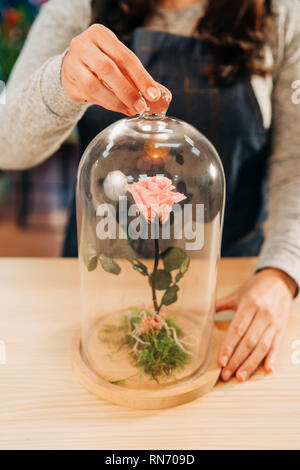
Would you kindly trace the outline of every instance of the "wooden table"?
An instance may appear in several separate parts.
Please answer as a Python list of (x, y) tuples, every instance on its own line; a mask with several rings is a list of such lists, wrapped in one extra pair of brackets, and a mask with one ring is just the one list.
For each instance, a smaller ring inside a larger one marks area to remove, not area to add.
[[(50, 259), (1, 259), (0, 264), (0, 338), (7, 346), (7, 364), (0, 366), (0, 449), (200, 449), (281, 448), (300, 449), (300, 364), (292, 360), (293, 342), (300, 339), (300, 300), (295, 301), (289, 325), (275, 374), (267, 376), (260, 369), (250, 381), (241, 384), (234, 380), (227, 384), (219, 383), (211, 393), (193, 402), (174, 409), (159, 411), (135, 411), (111, 405), (88, 394), (77, 382), (71, 371), (69, 359), (69, 346), (72, 335), (80, 320), (77, 265), (76, 260)], [(219, 296), (227, 293), (249, 276), (255, 263), (255, 259), (225, 260), (221, 263)]]

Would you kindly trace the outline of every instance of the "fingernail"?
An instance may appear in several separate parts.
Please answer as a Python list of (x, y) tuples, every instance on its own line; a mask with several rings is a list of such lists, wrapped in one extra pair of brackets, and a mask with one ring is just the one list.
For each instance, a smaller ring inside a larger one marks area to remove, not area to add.
[(229, 379), (231, 376), (231, 372), (228, 370), (224, 370), (222, 373), (222, 377), (224, 381), (230, 380)]
[(222, 356), (220, 362), (221, 366), (224, 367), (226, 366), (228, 361), (228, 357), (226, 356)]
[(245, 371), (241, 371), (243, 372), (238, 372), (237, 374), (237, 378), (241, 380), (242, 381), (246, 381), (248, 377), (248, 373)]
[(150, 99), (154, 99), (159, 98), (160, 94), (160, 93), (159, 89), (158, 89), (154, 87), (150, 87), (147, 89), (147, 93)]
[(135, 103), (134, 108), (137, 112), (138, 114), (142, 114), (145, 111), (146, 105), (145, 101), (142, 99), (140, 99)]

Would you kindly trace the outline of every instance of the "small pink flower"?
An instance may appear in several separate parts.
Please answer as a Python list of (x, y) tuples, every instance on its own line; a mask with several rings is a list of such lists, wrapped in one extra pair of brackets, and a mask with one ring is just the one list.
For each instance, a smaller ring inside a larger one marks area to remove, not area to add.
[(146, 305), (142, 304), (139, 306), (139, 310), (141, 311), (145, 310), (145, 306)]
[(156, 214), (158, 215), (159, 219), (162, 224), (168, 220), (173, 204), (178, 203), (187, 197), (181, 193), (172, 191), (176, 188), (172, 184), (172, 182), (169, 178), (161, 176), (155, 176), (143, 179), (136, 183), (127, 184), (127, 189), (132, 195), (140, 211), (149, 223), (154, 221)]

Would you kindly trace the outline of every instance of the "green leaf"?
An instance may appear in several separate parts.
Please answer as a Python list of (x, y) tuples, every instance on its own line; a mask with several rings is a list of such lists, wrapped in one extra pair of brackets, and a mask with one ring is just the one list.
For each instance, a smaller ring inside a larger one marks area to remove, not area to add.
[(145, 265), (136, 258), (132, 259), (134, 260), (129, 260), (135, 270), (141, 273), (142, 275), (147, 276), (148, 276), (148, 270), (146, 265)]
[(111, 258), (103, 254), (101, 254), (99, 258), (101, 264), (103, 269), (108, 272), (113, 274), (116, 275), (120, 274), (121, 270), (120, 266)]
[(176, 285), (172, 285), (172, 286), (168, 288), (162, 298), (162, 304), (166, 306), (170, 305), (176, 302), (178, 298), (177, 293), (179, 291), (179, 287)]
[(189, 267), (190, 262), (190, 258), (188, 257), (187, 257), (182, 264), (178, 273), (175, 278), (175, 281), (178, 282), (179, 282), (187, 271)]
[(90, 272), (96, 269), (98, 262), (98, 258), (96, 249), (90, 244), (83, 246), (82, 252), (82, 256), (85, 264), (89, 272)]
[[(166, 271), (162, 270), (158, 270), (156, 271), (155, 282), (155, 289), (160, 290), (167, 290), (170, 285), (172, 281), (172, 277), (170, 273)], [(153, 272), (149, 277), (149, 282), (152, 287), (153, 277)]]
[(118, 385), (124, 384), (127, 382), (125, 381), (131, 378), (136, 376), (138, 374), (133, 374), (135, 375), (132, 375), (122, 379), (111, 381), (110, 382), (111, 384)]
[(160, 255), (162, 259), (164, 264), (165, 270), (169, 272), (176, 269), (180, 269), (182, 265), (188, 257), (186, 253), (180, 248), (176, 247), (170, 247)]

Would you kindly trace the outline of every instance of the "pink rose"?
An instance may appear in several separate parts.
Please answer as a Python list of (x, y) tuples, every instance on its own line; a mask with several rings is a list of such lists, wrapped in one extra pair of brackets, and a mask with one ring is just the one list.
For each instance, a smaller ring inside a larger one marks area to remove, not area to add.
[(148, 222), (153, 222), (157, 213), (159, 219), (162, 224), (166, 222), (172, 209), (173, 204), (178, 203), (187, 197), (181, 193), (172, 191), (176, 188), (172, 184), (171, 180), (166, 177), (160, 176), (156, 176), (143, 179), (136, 183), (127, 184), (127, 189), (132, 195), (137, 205), (140, 212)]

